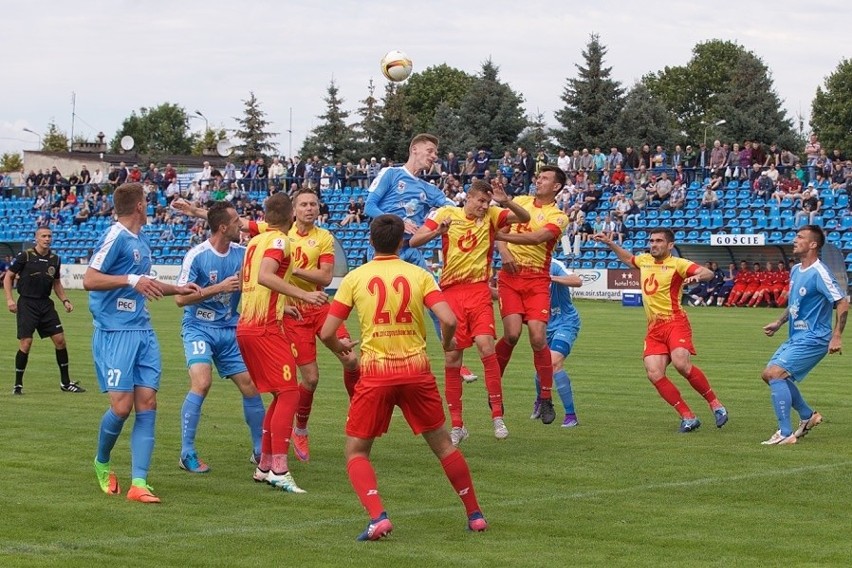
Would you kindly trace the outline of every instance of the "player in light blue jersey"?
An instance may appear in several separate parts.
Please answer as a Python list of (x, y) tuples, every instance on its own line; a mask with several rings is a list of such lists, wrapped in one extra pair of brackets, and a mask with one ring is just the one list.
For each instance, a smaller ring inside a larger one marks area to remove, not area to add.
[(89, 306), (94, 319), (92, 345), (95, 368), (101, 390), (109, 395), (110, 407), (104, 415), (100, 424), (97, 454), (94, 465), (100, 487), (106, 494), (120, 494), (120, 488), (116, 476), (110, 467), (111, 452), (131, 411), (135, 409), (135, 419), (131, 437), (131, 487), (127, 494), (127, 499), (147, 503), (161, 502), (147, 482), (148, 471), (153, 450), (156, 412), (156, 396), (161, 376), (161, 360), (159, 347), (151, 322), (145, 300), (155, 300), (168, 295), (196, 295), (200, 289), (197, 285), (175, 286), (160, 282), (151, 276), (151, 248), (142, 228), (147, 220), (144, 194), (141, 184), (131, 183), (117, 187), (113, 197), (117, 221), (99, 241), (83, 280), (84, 288), (89, 291)]
[[(841, 352), (842, 336), (846, 323), (849, 305), (845, 290), (841, 290), (832, 273), (819, 258), (820, 251), (825, 242), (825, 235), (818, 225), (806, 225), (798, 230), (793, 243), (793, 252), (801, 261), (791, 269), (788, 307), (779, 319), (763, 327), (766, 336), (772, 336), (789, 319), (789, 337), (776, 351), (762, 373), (762, 379), (768, 384), (779, 428), (771, 437), (762, 443), (766, 445), (792, 445), (822, 421), (822, 416), (811, 409), (802, 396), (797, 386), (826, 355)], [(801, 417), (797, 428), (793, 430), (790, 412), (791, 406)], [(832, 329), (832, 313), (835, 309), (837, 313), (836, 323)]]
[[(447, 205), (454, 206), (454, 202), (448, 199), (440, 188), (416, 176), (423, 170), (430, 171), (438, 156), (437, 152), (438, 138), (430, 134), (418, 134), (411, 141), (409, 148), (409, 158), (403, 166), (383, 168), (370, 186), (368, 196), (365, 203), (365, 214), (372, 219), (384, 214), (393, 214), (403, 219), (405, 228), (402, 247), (399, 253), (400, 259), (430, 271), (419, 248), (409, 247), (409, 240), (423, 224), (431, 209)], [(465, 367), (462, 367), (462, 377), (469, 382), (478, 378)], [(430, 316), (439, 338), (440, 326), (436, 317), (429, 311)], [(368, 247), (368, 260), (373, 258), (373, 247)]]
[[(573, 303), (570, 288), (582, 286), (582, 279), (558, 260), (552, 258), (550, 270), (551, 281), (550, 292), (551, 301), (550, 314), (546, 330), (547, 340), (551, 354), (554, 376), (554, 383), (565, 409), (565, 417), (561, 427), (570, 428), (578, 425), (573, 396), (571, 381), (563, 366), (565, 360), (571, 351), (580, 329), (580, 320), (579, 315)], [(535, 382), (537, 396), (530, 419), (540, 419), (541, 387), (538, 375), (536, 373)]]
[(190, 381), (190, 389), (185, 398), (181, 411), (181, 451), (179, 466), (184, 470), (195, 473), (206, 473), (211, 468), (198, 457), (195, 446), (196, 431), (201, 417), (201, 407), (212, 383), (212, 366), (214, 362), (221, 377), (231, 379), (243, 395), (244, 416), (249, 429), (253, 445), (252, 461), (259, 459), (264, 413), (263, 401), (250, 377), (236, 341), (236, 331), (241, 284), (239, 274), (243, 261), (245, 249), (237, 244), (240, 240), (241, 220), (232, 204), (222, 200), (213, 204), (206, 213), (211, 235), (209, 239), (193, 248), (186, 254), (177, 283), (180, 286), (193, 282), (202, 288), (199, 295), (175, 296), (177, 305), (184, 307), (182, 336)]

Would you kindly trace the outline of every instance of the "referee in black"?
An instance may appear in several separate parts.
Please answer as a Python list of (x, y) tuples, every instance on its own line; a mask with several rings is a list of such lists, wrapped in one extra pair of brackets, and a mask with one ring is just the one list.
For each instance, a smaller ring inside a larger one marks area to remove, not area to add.
[[(63, 328), (51, 297), (52, 289), (61, 301), (66, 311), (71, 312), (73, 307), (60, 281), (60, 258), (50, 250), (52, 231), (44, 226), (35, 232), (35, 246), (18, 254), (4, 276), (4, 289), (9, 311), (17, 314), (17, 336), (19, 340), (19, 349), (15, 358), (16, 373), (13, 394), (23, 395), (23, 377), (32, 345), (34, 332), (37, 330), (41, 338), (50, 337), (55, 345), (57, 362), (60, 370), (60, 387), (63, 392), (81, 393), (86, 391), (76, 382), (69, 381), (69, 360)], [(19, 297), (18, 302), (13, 299), (12, 289), (17, 276)]]

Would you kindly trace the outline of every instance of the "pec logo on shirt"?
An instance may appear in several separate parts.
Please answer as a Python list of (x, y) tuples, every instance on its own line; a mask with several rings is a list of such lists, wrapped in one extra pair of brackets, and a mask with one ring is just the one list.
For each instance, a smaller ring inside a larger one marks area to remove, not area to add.
[(215, 270), (208, 272), (209, 282), (214, 284), (218, 282), (218, 271), (216, 270)]
[(119, 298), (116, 303), (116, 310), (126, 312), (136, 312), (136, 301), (132, 299)]
[(141, 260), (141, 254), (139, 250), (134, 248), (133, 252), (133, 256), (134, 264), (140, 264)]

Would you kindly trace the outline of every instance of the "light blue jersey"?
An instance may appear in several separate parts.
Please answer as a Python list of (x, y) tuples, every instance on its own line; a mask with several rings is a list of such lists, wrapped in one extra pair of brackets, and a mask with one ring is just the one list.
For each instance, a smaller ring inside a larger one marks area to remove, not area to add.
[[(152, 265), (151, 250), (147, 236), (143, 233), (135, 235), (120, 223), (115, 222), (98, 242), (89, 267), (107, 275), (150, 275)], [(148, 330), (152, 329), (149, 313), (143, 296), (128, 284), (124, 287), (103, 291), (93, 291), (89, 293), (89, 307), (94, 319), (95, 328), (103, 331)]]
[(789, 299), (789, 336), (791, 341), (800, 342), (820, 342), (828, 345), (831, 338), (833, 328), (832, 319), (834, 304), (845, 296), (832, 273), (819, 259), (813, 265), (803, 269), (800, 263), (791, 269)]
[[(580, 326), (580, 320), (578, 312), (573, 304), (571, 292), (569, 287), (553, 282), (550, 287), (551, 303), (550, 317), (548, 323), (548, 332), (553, 328), (572, 328), (578, 330)], [(550, 269), (551, 276), (566, 276), (574, 274), (560, 261), (552, 258)]]
[(431, 209), (451, 204), (442, 191), (435, 186), (413, 175), (404, 167), (389, 167), (381, 170), (370, 186), (368, 196), (365, 203), (365, 212), (367, 216), (375, 217), (381, 214), (394, 214), (419, 226), (423, 224), (428, 213)]
[[(177, 286), (184, 286), (191, 281), (202, 288), (216, 284), (231, 276), (238, 274), (241, 268), (245, 251), (244, 247), (231, 243), (228, 252), (223, 254), (215, 250), (208, 240), (191, 249), (185, 256), (177, 282)], [(201, 302), (184, 307), (183, 326), (206, 325), (214, 325), (218, 327), (236, 327), (239, 316), (238, 311), (240, 292), (233, 293), (220, 293)]]

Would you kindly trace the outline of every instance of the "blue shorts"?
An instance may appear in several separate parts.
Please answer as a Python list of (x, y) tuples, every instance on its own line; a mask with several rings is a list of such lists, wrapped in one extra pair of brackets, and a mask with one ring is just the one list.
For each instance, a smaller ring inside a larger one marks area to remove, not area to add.
[(546, 333), (547, 342), (550, 350), (558, 353), (567, 358), (570, 353), (579, 331), (576, 327), (565, 325), (559, 325), (557, 326), (548, 326)]
[(800, 341), (795, 343), (788, 339), (776, 350), (766, 367), (774, 365), (786, 370), (793, 382), (801, 382), (808, 374), (828, 353), (828, 345), (820, 342), (812, 342), (804, 343)]
[(139, 330), (107, 331), (95, 329), (92, 338), (92, 347), (95, 369), (101, 392), (132, 392), (135, 387), (144, 387), (158, 390), (162, 370), (160, 348), (153, 330)]
[(197, 326), (184, 326), (182, 336), (187, 367), (199, 363), (209, 365), (215, 364), (217, 371), (222, 378), (227, 378), (248, 371), (237, 344), (235, 327), (216, 327), (199, 325)]

